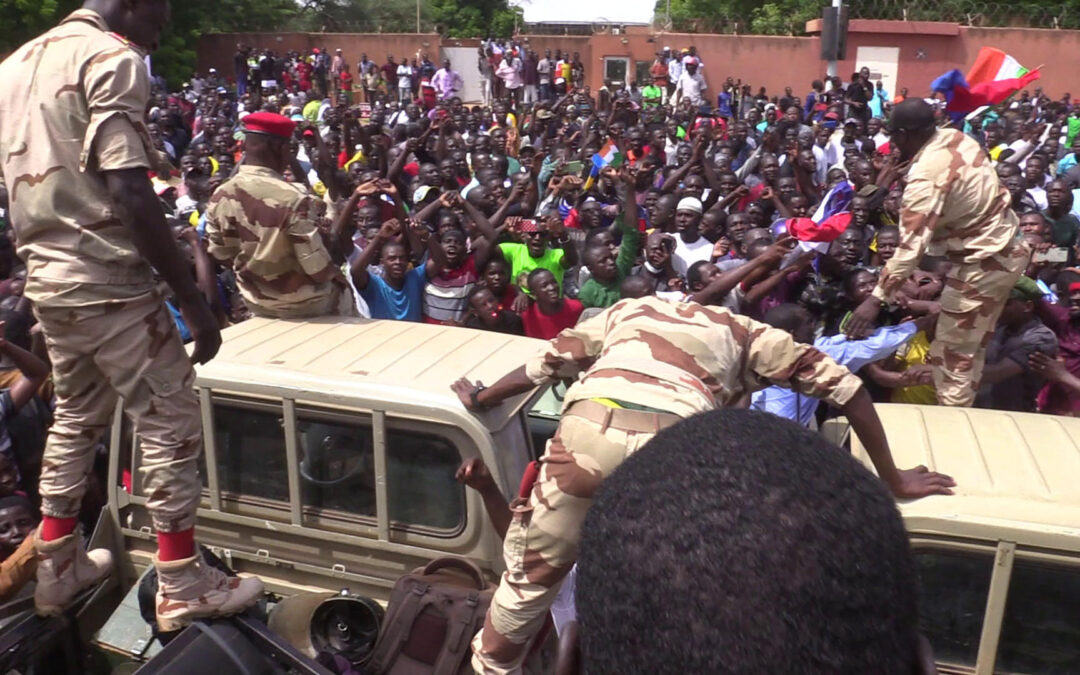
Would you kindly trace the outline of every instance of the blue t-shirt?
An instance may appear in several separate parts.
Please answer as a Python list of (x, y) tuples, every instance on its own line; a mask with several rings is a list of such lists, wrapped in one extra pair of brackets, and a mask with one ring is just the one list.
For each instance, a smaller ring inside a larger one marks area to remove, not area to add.
[(396, 290), (380, 277), (369, 274), (367, 286), (361, 291), (361, 295), (367, 304), (374, 319), (386, 319), (420, 321), (423, 304), (423, 289), (426, 282), (426, 263), (411, 270), (407, 273), (401, 290)]

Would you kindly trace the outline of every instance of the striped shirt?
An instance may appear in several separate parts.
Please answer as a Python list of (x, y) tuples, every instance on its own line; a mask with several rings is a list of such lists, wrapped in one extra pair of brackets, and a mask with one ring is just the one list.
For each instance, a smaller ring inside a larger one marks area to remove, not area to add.
[(480, 276), (475, 264), (474, 257), (470, 255), (463, 264), (456, 268), (443, 270), (440, 274), (429, 280), (424, 289), (423, 310), (425, 322), (441, 324), (462, 321), (468, 309), (468, 297)]

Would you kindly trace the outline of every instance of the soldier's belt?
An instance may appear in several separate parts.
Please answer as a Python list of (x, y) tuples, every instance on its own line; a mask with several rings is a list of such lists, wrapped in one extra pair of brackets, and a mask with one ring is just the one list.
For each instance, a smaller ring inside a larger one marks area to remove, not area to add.
[(565, 412), (564, 415), (573, 415), (600, 424), (604, 431), (609, 428), (630, 432), (647, 433), (655, 433), (680, 421), (680, 417), (671, 413), (661, 413), (611, 407), (602, 403), (591, 400), (575, 401)]

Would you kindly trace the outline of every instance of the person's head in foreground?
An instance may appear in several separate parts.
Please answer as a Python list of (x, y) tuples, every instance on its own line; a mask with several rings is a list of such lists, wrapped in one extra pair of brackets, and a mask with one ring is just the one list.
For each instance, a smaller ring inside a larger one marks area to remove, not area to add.
[(883, 484), (849, 454), (808, 429), (764, 412), (723, 409), (692, 417), (662, 431), (605, 480), (584, 522), (579, 552), (576, 595), (581, 673), (842, 673), (911, 674), (933, 665), (917, 631), (917, 588), (907, 537), (894, 501)]

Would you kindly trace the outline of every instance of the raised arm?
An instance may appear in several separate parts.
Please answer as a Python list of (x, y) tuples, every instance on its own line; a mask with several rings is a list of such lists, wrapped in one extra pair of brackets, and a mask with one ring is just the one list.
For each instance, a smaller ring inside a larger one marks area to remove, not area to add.
[(690, 300), (702, 304), (712, 304), (720, 301), (748, 276), (759, 269), (777, 265), (790, 251), (792, 241), (791, 237), (783, 237), (774, 243), (760, 255), (745, 264), (723, 273), (712, 280), (705, 287), (691, 295)]
[(360, 254), (351, 264), (351, 272), (356, 289), (361, 291), (365, 289), (369, 282), (369, 274), (367, 269), (376, 259), (383, 246), (401, 233), (401, 223), (394, 218), (383, 223), (376, 237), (369, 241)]

